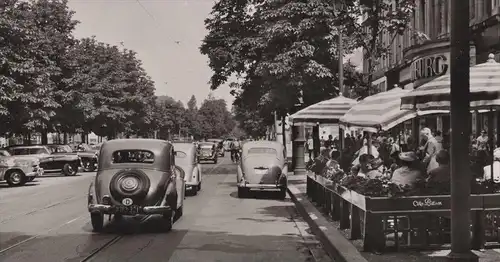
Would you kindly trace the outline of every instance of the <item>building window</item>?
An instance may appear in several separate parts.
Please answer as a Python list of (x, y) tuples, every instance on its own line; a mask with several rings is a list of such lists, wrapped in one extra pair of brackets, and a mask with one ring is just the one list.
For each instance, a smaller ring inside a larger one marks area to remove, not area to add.
[(469, 0), (469, 6), (470, 18), (471, 20), (475, 18), (476, 16), (476, 1), (474, 0)]

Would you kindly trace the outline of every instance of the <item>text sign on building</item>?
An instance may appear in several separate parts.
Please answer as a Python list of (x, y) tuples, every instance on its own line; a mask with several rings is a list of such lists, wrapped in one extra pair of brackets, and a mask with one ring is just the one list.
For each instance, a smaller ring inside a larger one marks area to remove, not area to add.
[(411, 66), (411, 76), (413, 81), (416, 81), (430, 78), (434, 78), (439, 76), (444, 75), (448, 72), (449, 67), (448, 60), (447, 56), (443, 54), (436, 54), (438, 55), (433, 55), (420, 58), (414, 61)]

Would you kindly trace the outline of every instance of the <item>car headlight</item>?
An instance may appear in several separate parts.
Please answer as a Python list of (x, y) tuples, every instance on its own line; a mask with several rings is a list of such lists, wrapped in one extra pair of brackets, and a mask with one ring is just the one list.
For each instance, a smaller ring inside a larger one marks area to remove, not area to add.
[(19, 160), (14, 163), (19, 166), (26, 167), (31, 165), (31, 161), (21, 160)]

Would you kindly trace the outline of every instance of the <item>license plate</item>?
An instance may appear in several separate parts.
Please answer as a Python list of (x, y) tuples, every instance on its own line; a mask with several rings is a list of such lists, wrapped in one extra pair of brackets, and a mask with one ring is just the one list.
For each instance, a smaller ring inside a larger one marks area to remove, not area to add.
[(114, 206), (114, 211), (117, 213), (129, 215), (134, 215), (138, 214), (141, 210), (142, 209), (138, 206), (133, 205), (131, 206), (123, 206), (119, 205), (121, 206)]
[(269, 171), (266, 169), (255, 169), (255, 173), (258, 175), (263, 175), (267, 173)]

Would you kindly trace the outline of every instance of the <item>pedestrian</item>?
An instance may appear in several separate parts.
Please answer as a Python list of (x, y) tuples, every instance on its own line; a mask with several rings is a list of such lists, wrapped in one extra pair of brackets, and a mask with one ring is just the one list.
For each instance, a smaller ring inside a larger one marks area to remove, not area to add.
[(422, 141), (425, 143), (421, 150), (423, 157), (423, 158), (422, 162), (427, 171), (427, 174), (431, 170), (439, 166), (435, 158), (436, 154), (442, 149), (442, 144), (437, 141), (432, 134), (430, 129), (428, 128), (422, 128), (421, 133)]
[(312, 157), (314, 149), (314, 143), (312, 135), (310, 133), (306, 136), (308, 137), (307, 140), (306, 144), (309, 160), (312, 160)]

